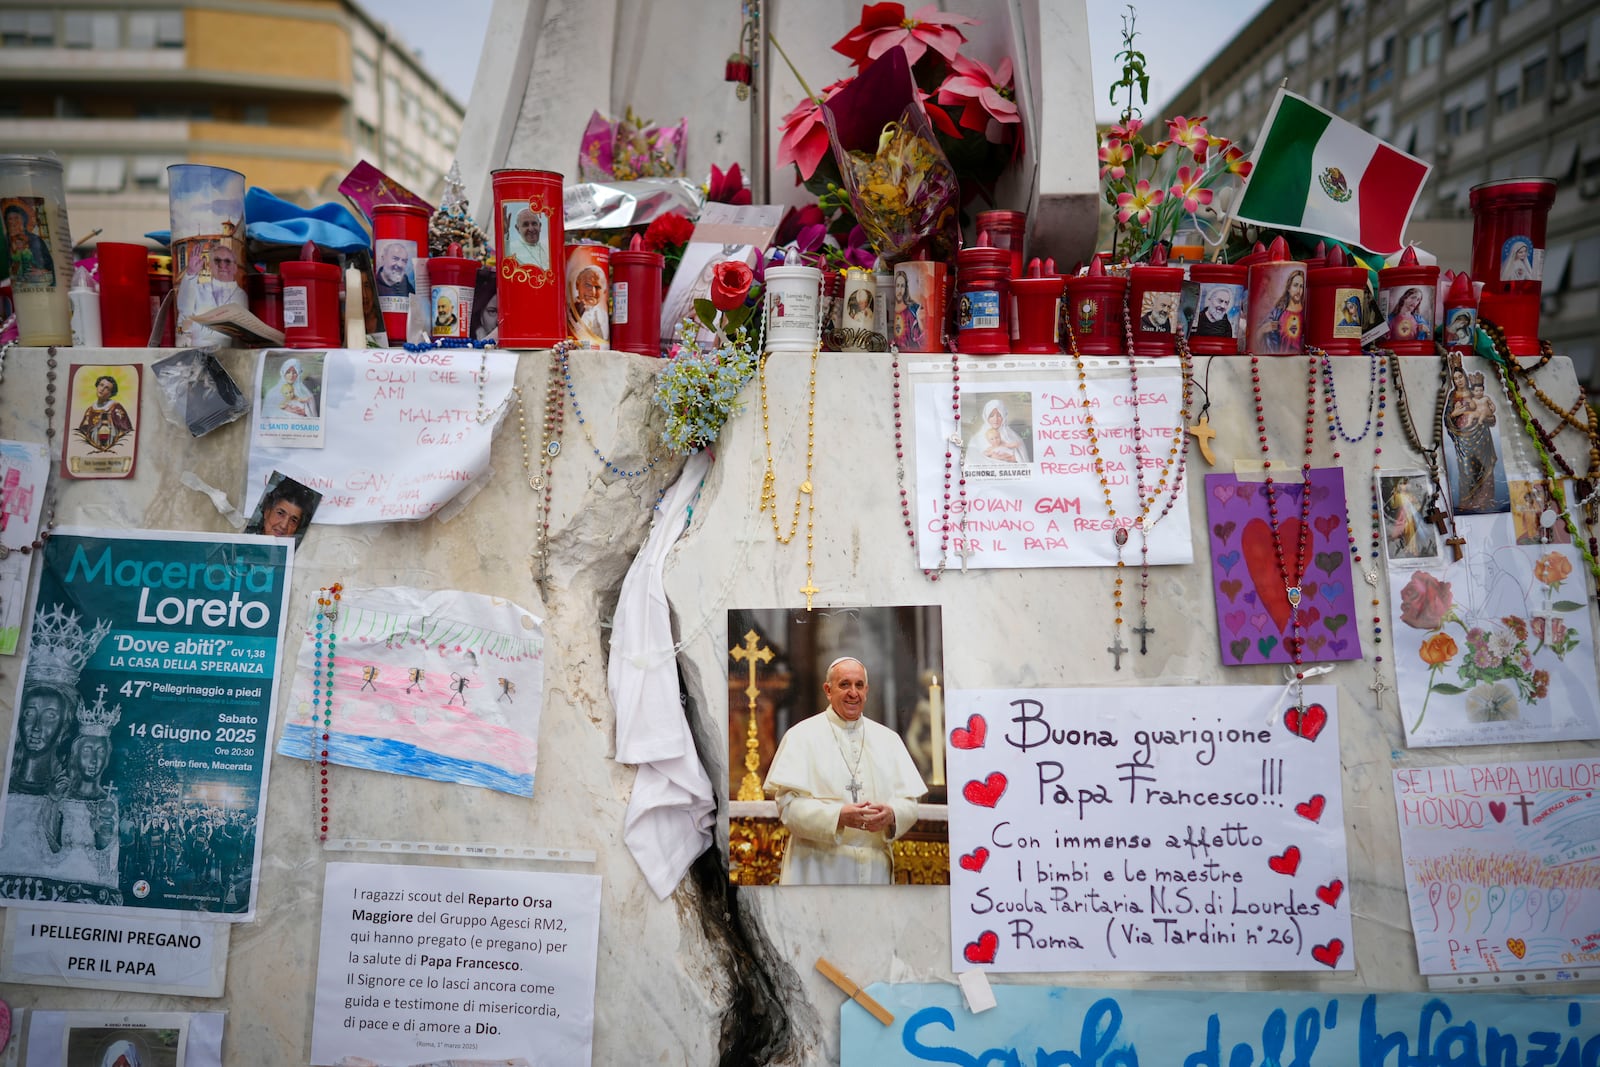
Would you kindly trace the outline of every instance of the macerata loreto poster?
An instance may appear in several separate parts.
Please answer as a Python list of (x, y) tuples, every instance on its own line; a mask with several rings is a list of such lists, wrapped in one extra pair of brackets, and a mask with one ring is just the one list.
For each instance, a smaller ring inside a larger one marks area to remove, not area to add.
[(36, 588), (0, 815), (0, 898), (10, 905), (93, 906), (243, 921), (253, 917), (279, 655), (292, 556), (292, 540), (232, 535), (62, 530), (45, 544)]

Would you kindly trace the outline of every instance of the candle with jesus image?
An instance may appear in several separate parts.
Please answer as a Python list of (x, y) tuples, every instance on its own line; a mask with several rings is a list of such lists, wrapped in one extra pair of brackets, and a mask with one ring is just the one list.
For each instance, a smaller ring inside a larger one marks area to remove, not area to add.
[(930, 682), (929, 691), (929, 718), (932, 742), (931, 748), (932, 770), (929, 785), (940, 785), (945, 783), (945, 744), (942, 693), (935, 674)]

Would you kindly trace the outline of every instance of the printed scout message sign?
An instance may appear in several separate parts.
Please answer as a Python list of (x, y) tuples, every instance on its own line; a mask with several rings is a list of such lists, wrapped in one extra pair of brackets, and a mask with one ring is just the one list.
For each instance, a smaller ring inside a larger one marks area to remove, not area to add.
[(949, 694), (952, 967), (959, 972), (980, 966), (997, 971), (1143, 971), (1352, 970), (1353, 961), (1334, 687), (1306, 687), (1304, 711), (1287, 702), (1280, 687), (964, 690)]
[(1600, 758), (1403, 769), (1393, 772), (1408, 894), (1421, 974), (1438, 974), (1571, 967), (1600, 962)]
[(259, 859), (259, 824), (264, 806), (292, 541), (256, 537), (66, 529), (53, 536), (43, 550), (25, 665), (21, 673), (0, 825), (0, 897), (9, 903), (115, 907), (244, 921), (254, 917)]
[(1600, 997), (1535, 997), (1485, 994), (1324, 994), (1281, 992), (1168, 992), (1011, 985), (993, 986), (997, 1007), (978, 1015), (968, 1011), (953, 984), (873, 984), (866, 990), (895, 1016), (886, 1027), (853, 1002), (845, 1001), (840, 1010), (842, 1067), (913, 1067), (933, 1063), (981, 1067), (1022, 1064), (1061, 1067), (1214, 1067), (1281, 1064), (1297, 1067), (1394, 1067), (1398, 1065), (1586, 1063), (1600, 1051)]
[(579, 1066), (590, 1063), (601, 881), (598, 876), (377, 864), (329, 863), (326, 871), (311, 1062), (322, 1066), (352, 1061), (403, 1064), (520, 1059), (536, 1048), (539, 1062)]
[[(962, 381), (958, 413), (952, 410), (949, 381), (916, 383), (916, 529), (920, 566), (1001, 567), (1113, 566), (1119, 557), (1118, 534), (1123, 534), (1122, 557), (1137, 562), (1143, 537), (1134, 525), (1141, 513), (1140, 498), (1150, 501), (1149, 563), (1184, 564), (1193, 561), (1187, 501), (1187, 480), (1179, 484), (1172, 445), (1183, 446), (1182, 384), (1176, 359), (1140, 367), (1137, 392), (1130, 391), (1127, 371), (1088, 377), (1082, 390), (1077, 381)], [(964, 505), (956, 488), (960, 478), (966, 479)], [(1116, 515), (1108, 513), (1105, 491), (1109, 490)], [(947, 522), (950, 532), (943, 553), (940, 545)], [(1097, 469), (1095, 448), (1105, 464)]]

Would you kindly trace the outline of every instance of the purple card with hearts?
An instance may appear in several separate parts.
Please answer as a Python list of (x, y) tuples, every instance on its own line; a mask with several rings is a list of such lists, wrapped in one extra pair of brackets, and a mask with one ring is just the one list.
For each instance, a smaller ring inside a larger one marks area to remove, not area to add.
[[(1292, 663), (1295, 640), (1303, 643), (1302, 663), (1360, 660), (1362, 656), (1347, 524), (1343, 471), (1338, 468), (1315, 468), (1310, 472), (1310, 512), (1301, 510), (1306, 486), (1297, 472), (1275, 482), (1278, 523), (1269, 522), (1268, 492), (1262, 481), (1243, 481), (1230, 474), (1209, 474), (1205, 478), (1209, 536), (1222, 661), (1225, 666)], [(1303, 514), (1307, 516), (1303, 561), (1300, 553)]]

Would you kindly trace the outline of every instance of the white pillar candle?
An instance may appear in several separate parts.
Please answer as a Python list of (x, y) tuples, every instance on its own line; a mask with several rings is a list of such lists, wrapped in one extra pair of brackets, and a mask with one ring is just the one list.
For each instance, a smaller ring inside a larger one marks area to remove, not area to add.
[(932, 740), (932, 779), (930, 785), (945, 784), (945, 736), (942, 692), (935, 675), (929, 687), (929, 717)]
[(64, 199), (63, 167), (60, 161), (46, 156), (7, 155), (0, 158), (0, 208), (6, 241), (6, 261), (10, 276), (21, 344), (29, 346), (68, 345), (72, 343), (69, 287), (73, 272), (72, 245)]

